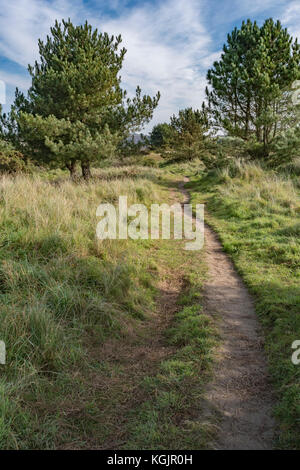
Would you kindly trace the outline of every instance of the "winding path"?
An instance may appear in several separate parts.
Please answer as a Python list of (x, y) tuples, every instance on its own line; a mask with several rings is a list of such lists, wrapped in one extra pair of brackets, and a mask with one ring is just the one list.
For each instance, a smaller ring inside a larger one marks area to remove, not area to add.
[[(204, 287), (205, 311), (220, 318), (220, 344), (216, 352), (216, 361), (213, 381), (208, 385), (205, 396), (205, 407), (208, 414), (215, 414), (219, 417), (217, 441), (212, 444), (215, 449), (272, 449), (275, 432), (275, 423), (272, 417), (272, 409), (274, 405), (274, 398), (269, 380), (262, 336), (251, 296), (227, 255), (223, 251), (220, 241), (212, 229), (205, 225), (205, 247), (206, 259), (209, 271), (208, 279)], [(186, 203), (189, 199), (187, 191), (181, 188), (186, 197)]]

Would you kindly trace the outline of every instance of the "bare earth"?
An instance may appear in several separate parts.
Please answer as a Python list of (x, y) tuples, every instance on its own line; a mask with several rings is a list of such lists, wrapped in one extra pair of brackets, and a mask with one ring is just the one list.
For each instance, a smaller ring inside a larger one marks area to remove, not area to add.
[[(207, 312), (220, 318), (220, 345), (216, 352), (217, 362), (214, 368), (214, 379), (207, 387), (205, 399), (208, 414), (216, 413), (220, 418), (217, 441), (212, 444), (215, 449), (272, 449), (275, 430), (275, 423), (272, 417), (272, 409), (274, 405), (274, 398), (269, 380), (263, 346), (263, 340), (251, 297), (229, 258), (224, 252), (216, 234), (209, 227), (205, 225), (205, 242), (206, 258), (209, 271), (209, 278), (204, 288), (205, 308)], [(182, 189), (188, 201), (188, 193)]]

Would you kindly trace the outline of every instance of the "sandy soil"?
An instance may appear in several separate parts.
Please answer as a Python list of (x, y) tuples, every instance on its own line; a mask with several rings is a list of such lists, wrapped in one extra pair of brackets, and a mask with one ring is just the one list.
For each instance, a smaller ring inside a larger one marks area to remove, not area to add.
[[(216, 362), (213, 381), (208, 385), (205, 396), (205, 401), (208, 415), (215, 413), (219, 418), (219, 430), (216, 442), (212, 444), (215, 449), (272, 449), (275, 431), (275, 425), (271, 410), (274, 406), (274, 398), (269, 380), (263, 346), (263, 340), (251, 296), (227, 255), (223, 252), (221, 244), (216, 235), (211, 228), (205, 225), (205, 253), (209, 272), (209, 276), (204, 289), (205, 308), (207, 312), (220, 318), (220, 344), (216, 352)], [(185, 195), (188, 201), (188, 193), (181, 187)]]

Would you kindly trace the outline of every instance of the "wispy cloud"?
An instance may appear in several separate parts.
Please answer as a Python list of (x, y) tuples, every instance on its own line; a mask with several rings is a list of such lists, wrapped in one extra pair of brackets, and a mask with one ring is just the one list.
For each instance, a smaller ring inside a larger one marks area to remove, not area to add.
[(256, 17), (261, 20), (261, 15), (264, 15), (264, 19), (271, 16), (275, 17), (279, 14), (282, 7), (286, 6), (289, 0), (224, 0), (221, 2), (214, 2), (215, 5), (218, 4), (218, 8), (211, 9), (211, 18), (216, 26), (224, 25), (227, 23), (231, 23), (239, 20)]
[(300, 5), (299, 1), (291, 1), (287, 6), (283, 15), (282, 20), (285, 25), (287, 25), (291, 34), (299, 39), (300, 39), (300, 26), (299, 22), (300, 14)]
[(179, 107), (191, 106), (195, 107), (200, 106), (203, 98), (205, 83), (205, 72), (207, 64), (211, 55), (212, 41), (203, 23), (203, 5), (201, 1), (190, 1), (179, 0), (165, 2), (160, 5), (147, 5), (129, 12), (119, 19), (104, 21), (104, 29), (111, 33), (118, 30), (122, 35), (124, 44), (128, 51), (126, 55), (123, 74), (124, 82), (130, 90), (137, 84), (141, 84), (147, 93), (154, 93), (159, 89), (162, 94), (161, 103), (155, 114), (155, 121), (167, 120), (172, 112), (176, 112)]
[(50, 26), (54, 23), (55, 20), (69, 15), (73, 11), (72, 4), (77, 11), (81, 5), (82, 7), (82, 2), (56, 1), (51, 2), (40, 0), (17, 0), (13, 2), (8, 2), (1, 0), (0, 3), (1, 12), (0, 19), (0, 54), (21, 65), (26, 66), (38, 57), (38, 50), (37, 39), (41, 37), (44, 38), (49, 31)]
[[(201, 105), (205, 83), (205, 70), (213, 51), (212, 41), (204, 25), (203, 18), (204, 5), (201, 0), (171, 0), (155, 3), (149, 3), (130, 9), (123, 5), (121, 15), (112, 19), (101, 6), (92, 10), (79, 0), (50, 1), (34, 0), (19, 0), (9, 3), (0, 0), (0, 5), (2, 12), (0, 19), (0, 54), (25, 67), (38, 57), (37, 38), (45, 38), (55, 20), (70, 17), (78, 24), (87, 19), (100, 30), (115, 34), (122, 34), (124, 46), (128, 49), (122, 72), (122, 79), (129, 92), (133, 92), (136, 85), (140, 85), (145, 92), (153, 94), (160, 89), (162, 96), (161, 103), (155, 115), (155, 121), (165, 120), (180, 107)], [(16, 82), (16, 77), (7, 77), (12, 82)], [(113, 6), (117, 9), (119, 4), (115, 2)]]
[(25, 76), (24, 74), (10, 73), (2, 69), (0, 69), (0, 79), (2, 80), (6, 83), (16, 88), (17, 87), (20, 89), (28, 89), (31, 83), (30, 77)]
[[(153, 94), (160, 90), (162, 97), (152, 123), (168, 120), (170, 115), (187, 106), (199, 107), (204, 96), (206, 70), (219, 56), (220, 43), (216, 44), (214, 33), (218, 33), (219, 40), (225, 41), (227, 31), (231, 29), (233, 22), (255, 14), (260, 18), (271, 16), (277, 17), (284, 11), (284, 21), (297, 35), (300, 31), (295, 18), (299, 18), (299, 2), (282, 0), (222, 0), (159, 0), (135, 2), (134, 7), (132, 2), (124, 0), (113, 0), (109, 2), (102, 0), (15, 0), (11, 2), (0, 0), (0, 55), (19, 65), (15, 71), (10, 67), (0, 78), (7, 80), (10, 87), (17, 86), (23, 89), (27, 88), (29, 78), (25, 68), (38, 57), (37, 39), (46, 37), (55, 20), (69, 17), (78, 24), (87, 20), (101, 31), (106, 31), (112, 34), (122, 34), (124, 45), (128, 51), (125, 57), (122, 80), (129, 93), (133, 93), (136, 85), (140, 85), (144, 92)], [(23, 75), (19, 73), (20, 65), (24, 71)], [(6, 69), (2, 66), (2, 73)]]

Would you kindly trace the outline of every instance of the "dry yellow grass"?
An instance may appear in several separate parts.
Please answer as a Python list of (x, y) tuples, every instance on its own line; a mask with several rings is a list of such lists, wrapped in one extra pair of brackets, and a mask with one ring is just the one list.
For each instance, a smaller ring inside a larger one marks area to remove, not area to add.
[(57, 399), (80, 393), (81, 384), (71, 377), (82, 368), (91, 366), (86, 363), (86, 338), (91, 335), (101, 341), (109, 335), (125, 334), (126, 329), (135, 318), (143, 316), (152, 304), (154, 293), (150, 276), (147, 272), (147, 259), (143, 257), (142, 247), (125, 240), (114, 243), (108, 240), (101, 242), (96, 237), (96, 210), (99, 204), (105, 202), (117, 203), (119, 195), (127, 195), (129, 204), (140, 202), (147, 204), (156, 199), (160, 190), (154, 180), (160, 175), (157, 170), (133, 168), (121, 168), (101, 173), (88, 184), (68, 181), (52, 182), (38, 176), (0, 177), (0, 339), (5, 341), (7, 349), (7, 365), (1, 366), (0, 393), (0, 448), (45, 448), (54, 446), (60, 418), (47, 410), (54, 406)]

